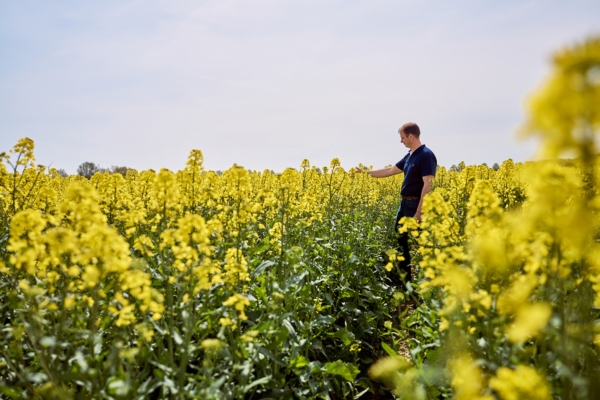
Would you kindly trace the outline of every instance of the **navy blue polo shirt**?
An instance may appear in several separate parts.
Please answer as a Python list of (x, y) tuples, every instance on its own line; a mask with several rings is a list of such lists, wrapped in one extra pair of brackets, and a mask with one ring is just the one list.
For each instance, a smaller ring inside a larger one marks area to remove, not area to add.
[(437, 165), (437, 160), (433, 152), (424, 145), (422, 145), (412, 153), (409, 152), (403, 159), (396, 163), (396, 167), (403, 171), (404, 177), (401, 192), (401, 196), (421, 196), (422, 189), (424, 185), (423, 176), (431, 175), (435, 176)]

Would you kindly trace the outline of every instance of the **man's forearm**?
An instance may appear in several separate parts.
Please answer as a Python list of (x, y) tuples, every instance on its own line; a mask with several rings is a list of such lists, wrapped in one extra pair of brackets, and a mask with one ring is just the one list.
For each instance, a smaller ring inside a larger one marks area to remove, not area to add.
[(383, 178), (388, 177), (394, 175), (394, 173), (391, 166), (390, 168), (385, 168), (377, 170), (367, 171), (367, 173), (371, 176), (375, 178)]

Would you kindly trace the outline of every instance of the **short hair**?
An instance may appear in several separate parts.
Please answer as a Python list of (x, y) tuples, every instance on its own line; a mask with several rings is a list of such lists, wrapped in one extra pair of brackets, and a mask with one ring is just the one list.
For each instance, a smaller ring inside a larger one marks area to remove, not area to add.
[(420, 130), (417, 124), (413, 122), (407, 122), (409, 123), (405, 123), (400, 129), (399, 132), (404, 132), (406, 136), (407, 135), (411, 134), (417, 138), (421, 137), (420, 136)]

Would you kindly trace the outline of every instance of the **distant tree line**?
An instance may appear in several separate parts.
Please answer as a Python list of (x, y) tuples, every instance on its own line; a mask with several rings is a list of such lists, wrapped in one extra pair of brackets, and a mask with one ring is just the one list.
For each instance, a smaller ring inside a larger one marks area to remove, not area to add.
[[(111, 174), (119, 173), (124, 176), (126, 175), (127, 171), (131, 170), (131, 168), (124, 166), (112, 166), (109, 168), (104, 168), (99, 165), (92, 162), (83, 162), (77, 169), (77, 174), (85, 177), (89, 179), (97, 172), (103, 173), (107, 172)], [(462, 161), (457, 165), (455, 164), (451, 166), (449, 170), (452, 171), (459, 172), (466, 168), (466, 164)], [(68, 175), (63, 168), (57, 171), (61, 176), (66, 177)], [(500, 167), (498, 163), (493, 163), (492, 169), (497, 171)], [(215, 171), (217, 175), (222, 175), (223, 171), (217, 170), (219, 171)], [(483, 163), (483, 165), (488, 166), (487, 163)], [(275, 173), (272, 169), (270, 173)], [(318, 167), (319, 172), (321, 172)]]
[[(462, 160), (458, 165), (454, 164), (451, 166), (449, 170), (455, 172), (459, 172), (466, 168), (466, 165)], [(492, 167), (492, 169), (496, 171), (499, 170), (500, 166), (498, 163), (494, 163)], [(489, 165), (486, 163), (481, 164), (487, 167)]]
[(124, 166), (112, 166), (109, 168), (104, 168), (99, 165), (92, 162), (87, 161), (79, 165), (77, 169), (77, 174), (85, 177), (89, 180), (96, 172), (103, 173), (107, 172), (113, 174), (118, 173), (124, 176), (126, 175), (127, 171), (131, 170), (131, 168)]

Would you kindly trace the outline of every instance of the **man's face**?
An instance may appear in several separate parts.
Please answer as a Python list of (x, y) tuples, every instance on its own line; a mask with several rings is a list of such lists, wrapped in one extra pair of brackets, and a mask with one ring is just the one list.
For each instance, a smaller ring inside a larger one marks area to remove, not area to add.
[(405, 145), (405, 147), (410, 148), (410, 144), (411, 146), (413, 136), (409, 134), (410, 135), (406, 135), (402, 130), (401, 132), (400, 130), (399, 135), (400, 133), (401, 143)]

